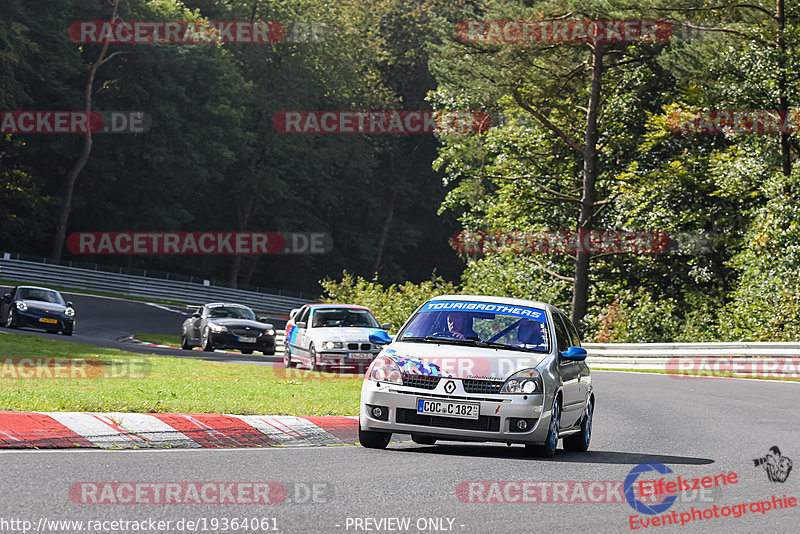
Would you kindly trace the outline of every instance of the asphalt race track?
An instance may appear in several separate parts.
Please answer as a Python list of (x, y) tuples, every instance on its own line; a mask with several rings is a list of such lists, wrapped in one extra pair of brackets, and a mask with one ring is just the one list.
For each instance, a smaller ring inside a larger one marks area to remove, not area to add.
[[(800, 473), (792, 472), (784, 483), (772, 482), (753, 461), (777, 445), (787, 458), (800, 459), (800, 430), (797, 425), (800, 384), (768, 381), (717, 379), (677, 379), (661, 375), (595, 372), (597, 403), (593, 441), (588, 453), (569, 453), (559, 450), (553, 459), (528, 459), (520, 446), (455, 444), (422, 446), (411, 443), (393, 444), (383, 452), (354, 446), (295, 448), (107, 451), (1, 451), (0, 461), (3, 483), (0, 492), (0, 519), (38, 520), (172, 520), (172, 532), (188, 532), (175, 528), (177, 521), (205, 519), (208, 532), (211, 520), (273, 518), (279, 532), (456, 532), (460, 533), (601, 532), (631, 532), (629, 517), (636, 512), (625, 502), (555, 502), (475, 503), (477, 493), (456, 495), (460, 484), (471, 481), (622, 481), (638, 463), (661, 462), (673, 471), (667, 480), (697, 478), (736, 472), (736, 483), (706, 492), (684, 492), (666, 513), (690, 513), (692, 505), (699, 510), (724, 507), (800, 495)], [(278, 482), (285, 486), (287, 499), (275, 504), (90, 504), (68, 491), (74, 483), (101, 482)], [(797, 507), (701, 520), (678, 526), (638, 528), (650, 532), (796, 532)], [(410, 520), (408, 529), (403, 523), (367, 522), (365, 517), (378, 521), (397, 518)], [(520, 500), (519, 491), (508, 491), (509, 498)], [(438, 523), (427, 523), (429, 518), (445, 518)], [(109, 523), (106, 532), (116, 532)]]
[[(592, 443), (588, 453), (570, 453), (559, 450), (553, 460), (527, 458), (521, 446), (447, 443), (427, 447), (408, 442), (393, 444), (386, 450), (369, 450), (356, 445), (233, 449), (148, 450), (0, 450), (0, 532), (42, 531), (61, 532), (157, 532), (157, 521), (164, 521), (162, 532), (414, 532), (499, 533), (562, 532), (796, 532), (799, 506), (761, 511), (784, 496), (800, 500), (800, 471), (791, 472), (785, 482), (770, 481), (764, 468), (754, 464), (774, 446), (795, 462), (800, 461), (800, 383), (734, 379), (676, 378), (660, 375), (597, 371), (593, 375), (597, 400)], [(127, 301), (70, 294), (79, 314), (78, 332), (71, 338), (26, 329), (10, 331), (133, 351), (225, 361), (271, 363), (278, 359), (152, 348), (119, 341), (133, 333), (176, 334), (187, 311)], [(241, 504), (253, 494), (236, 495), (237, 503), (201, 504), (186, 493), (179, 502), (113, 504), (108, 499), (97, 505), (81, 490), (87, 482), (103, 488), (104, 481), (130, 485), (179, 483), (184, 488), (207, 484), (268, 483), (286, 490), (273, 504)], [(686, 491), (660, 516), (637, 512), (625, 501), (623, 482), (633, 468), (642, 463), (665, 464), (671, 474), (643, 473), (638, 480), (715, 477), (736, 472), (735, 483), (705, 491)], [(631, 515), (637, 522), (674, 513), (677, 520), (716, 506), (719, 515), (737, 508), (740, 515), (691, 520), (683, 526), (631, 526)], [(68, 520), (109, 522), (82, 526), (48, 523)], [(575, 492), (597, 480), (603, 492)], [(152, 521), (150, 529), (112, 521)], [(247, 531), (229, 520), (249, 520)], [(522, 495), (522, 487), (538, 489)]]
[[(152, 304), (142, 302), (61, 292), (65, 299), (72, 301), (77, 313), (77, 326), (73, 336), (65, 336), (58, 334), (49, 334), (41, 330), (29, 328), (11, 329), (0, 326), (0, 332), (43, 336), (47, 338), (87, 344), (139, 353), (164, 355), (180, 357), (188, 357), (210, 361), (267, 365), (279, 361), (281, 355), (267, 356), (256, 354), (248, 356), (223, 352), (207, 353), (198, 350), (194, 351), (146, 346), (133, 343), (128, 339), (132, 334), (141, 333), (164, 335), (179, 335), (182, 323), (192, 313), (184, 308)], [(275, 317), (269, 317), (276, 329), (283, 329), (286, 320)], [(0, 295), (9, 291), (8, 287), (0, 286)]]

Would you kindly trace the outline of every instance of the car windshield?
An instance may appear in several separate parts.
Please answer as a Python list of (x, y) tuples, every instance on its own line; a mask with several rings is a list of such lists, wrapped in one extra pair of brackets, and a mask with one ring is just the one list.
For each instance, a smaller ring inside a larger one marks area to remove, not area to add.
[(65, 303), (63, 299), (58, 292), (52, 290), (33, 288), (20, 288), (17, 298), (24, 300), (39, 301), (64, 305)]
[(254, 312), (250, 309), (245, 307), (224, 307), (223, 306), (210, 308), (209, 311), (208, 318), (228, 318), (252, 320), (256, 319)]
[(545, 312), (541, 309), (484, 302), (430, 301), (422, 307), (398, 336), (398, 341), (420, 341), (425, 342), (443, 340), (450, 342), (478, 345), (505, 346), (517, 350), (527, 350), (545, 352), (549, 351), (549, 338)]
[(332, 308), (324, 309), (317, 309), (313, 311), (312, 327), (362, 327), (379, 328), (380, 326), (375, 318), (368, 310), (341, 308)]

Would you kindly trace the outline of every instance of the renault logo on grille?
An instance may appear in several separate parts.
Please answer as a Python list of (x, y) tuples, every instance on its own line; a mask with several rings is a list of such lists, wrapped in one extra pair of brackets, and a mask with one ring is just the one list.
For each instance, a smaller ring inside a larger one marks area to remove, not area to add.
[(455, 382), (451, 380), (450, 380), (445, 384), (444, 389), (446, 393), (451, 394), (455, 391), (456, 387)]

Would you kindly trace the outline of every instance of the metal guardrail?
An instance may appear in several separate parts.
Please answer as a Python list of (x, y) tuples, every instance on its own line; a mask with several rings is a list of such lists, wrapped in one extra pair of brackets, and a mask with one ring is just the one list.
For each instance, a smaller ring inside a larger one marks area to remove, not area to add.
[(288, 314), (291, 309), (299, 307), (311, 301), (306, 299), (289, 296), (255, 292), (217, 286), (95, 270), (4, 258), (0, 258), (0, 278), (18, 280), (25, 283), (51, 285), (77, 289), (100, 291), (158, 299), (171, 300), (198, 305), (214, 301), (234, 302), (243, 304), (262, 312), (280, 314)]
[(583, 343), (590, 357), (606, 357), (636, 359), (641, 358), (702, 357), (744, 358), (757, 357), (800, 357), (800, 342), (716, 342), (714, 343)]

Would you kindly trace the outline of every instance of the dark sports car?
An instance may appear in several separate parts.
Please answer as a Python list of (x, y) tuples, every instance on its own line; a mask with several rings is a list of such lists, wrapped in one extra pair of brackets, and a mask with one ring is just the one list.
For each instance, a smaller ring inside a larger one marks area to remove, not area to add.
[(228, 303), (210, 303), (203, 306), (183, 323), (181, 334), (181, 348), (189, 350), (196, 346), (200, 346), (206, 351), (212, 351), (217, 348), (238, 349), (244, 354), (252, 354), (255, 349), (266, 355), (273, 355), (275, 351), (275, 331), (273, 325), (266, 322), (266, 317), (261, 317), (257, 320), (253, 310), (246, 306)]
[(0, 317), (7, 328), (30, 327), (42, 328), (52, 333), (60, 332), (65, 335), (72, 335), (75, 329), (76, 313), (71, 302), (66, 301), (58, 291), (46, 288), (31, 286), (17, 286), (12, 292), (4, 294), (0, 302)]

